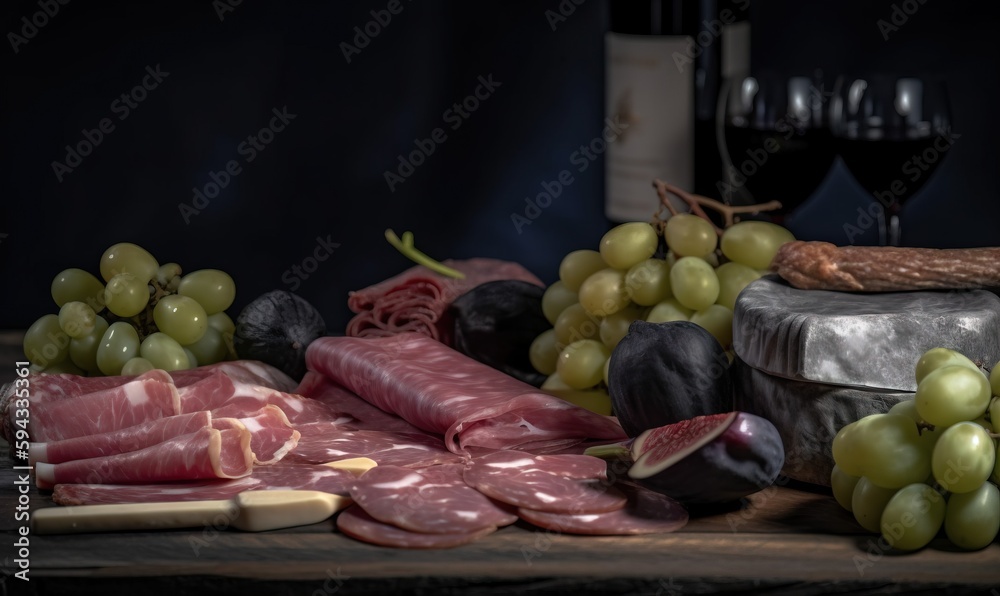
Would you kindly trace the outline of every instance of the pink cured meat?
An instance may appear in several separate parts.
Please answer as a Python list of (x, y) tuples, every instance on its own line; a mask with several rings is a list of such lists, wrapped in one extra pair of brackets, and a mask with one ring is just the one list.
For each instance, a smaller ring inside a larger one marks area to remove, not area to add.
[(301, 435), (299, 431), (294, 429), (282, 410), (275, 405), (267, 405), (251, 416), (236, 419), (251, 435), (250, 445), (255, 463), (265, 465), (273, 464), (279, 461), (289, 452), (297, 446)]
[(30, 433), (33, 442), (47, 442), (118, 430), (160, 418), (180, 414), (177, 390), (168, 374), (161, 370), (152, 370), (122, 385), (90, 393), (76, 398), (37, 404), (31, 408)]
[(519, 508), (517, 513), (523, 520), (545, 529), (562, 533), (592, 535), (631, 535), (674, 532), (686, 525), (689, 517), (687, 512), (681, 504), (667, 496), (632, 484), (616, 484), (626, 495), (629, 501), (624, 508), (610, 512), (578, 514), (550, 512)]
[(373, 518), (355, 503), (337, 515), (337, 528), (343, 533), (358, 540), (382, 546), (420, 549), (451, 548), (472, 542), (496, 531), (496, 527), (485, 528), (472, 533), (457, 533), (435, 534), (412, 532), (393, 525), (381, 522)]
[(203, 428), (194, 433), (177, 437), (150, 447), (132, 452), (55, 464), (40, 463), (35, 466), (37, 488), (50, 488), (54, 485), (66, 483), (116, 483), (126, 484), (214, 478), (237, 478), (251, 474), (253, 460), (250, 448), (250, 434), (244, 429), (219, 430), (211, 428)]
[[(472, 460), (464, 472), (465, 481), (487, 496), (517, 507), (560, 513), (599, 513), (621, 509), (627, 502), (625, 495), (605, 481), (606, 466), (603, 460), (584, 455), (534, 455), (513, 451), (498, 451)], [(597, 460), (599, 464), (587, 460)]]
[[(467, 453), (466, 448), (507, 449), (527, 445), (567, 446), (588, 439), (622, 440), (627, 436), (615, 419), (597, 414), (545, 393), (420, 334), (402, 334), (379, 338), (323, 337), (313, 341), (306, 350), (307, 367), (330, 378), (385, 411), (392, 412), (425, 431), (443, 435), (446, 447), (455, 453)], [(501, 418), (508, 424), (489, 424), (488, 432), (474, 431), (471, 439), (464, 435), (477, 424)]]
[(433, 437), (424, 433), (405, 433), (375, 430), (347, 430), (321, 422), (297, 426), (302, 435), (296, 448), (287, 456), (290, 460), (312, 463), (322, 463), (357, 457), (369, 457), (379, 464), (415, 468), (425, 467), (437, 464), (458, 462), (462, 461), (462, 457), (446, 449), (440, 437)]
[(299, 395), (288, 393), (262, 386), (235, 381), (221, 371), (217, 371), (211, 375), (179, 390), (180, 408), (182, 412), (209, 410), (217, 417), (228, 417), (241, 418), (253, 415), (266, 405), (275, 405), (283, 411), (292, 425), (304, 422), (310, 422), (315, 420), (336, 419), (337, 415), (330, 407), (322, 403)]
[(395, 276), (363, 289), (349, 293), (348, 308), (357, 315), (349, 321), (346, 332), (349, 337), (377, 337), (408, 332), (416, 332), (448, 344), (451, 340), (451, 324), (445, 314), (451, 303), (462, 294), (483, 283), (499, 280), (514, 279), (542, 286), (542, 281), (518, 263), (487, 258), (475, 258), (466, 260), (445, 260), (444, 264), (465, 274), (463, 280), (444, 276), (418, 264)]
[(355, 428), (410, 433), (420, 433), (424, 432), (398, 416), (387, 412), (373, 405), (349, 390), (337, 384), (326, 376), (314, 371), (307, 371), (301, 383), (295, 392), (325, 404), (333, 410), (351, 418), (350, 425)]
[(119, 430), (45, 443), (32, 443), (29, 450), (32, 462), (60, 463), (80, 459), (85, 459), (135, 451), (163, 442), (171, 438), (192, 433), (200, 429), (211, 425), (212, 419), (210, 412), (202, 411), (161, 418)]
[(349, 487), (352, 500), (375, 519), (414, 532), (437, 534), (458, 533), (473, 533), (480, 530), (512, 524), (519, 518), (510, 511), (500, 506), (478, 491), (466, 484), (462, 477), (463, 466), (459, 463), (416, 470), (393, 466), (378, 466), (367, 471)]
[(60, 505), (102, 504), (148, 502), (165, 502), (228, 499), (243, 491), (288, 489), (316, 490), (349, 497), (349, 485), (356, 478), (347, 471), (326, 466), (282, 461), (270, 466), (255, 466), (251, 475), (233, 479), (219, 479), (135, 485), (91, 484), (59, 484), (54, 488), (52, 499)]

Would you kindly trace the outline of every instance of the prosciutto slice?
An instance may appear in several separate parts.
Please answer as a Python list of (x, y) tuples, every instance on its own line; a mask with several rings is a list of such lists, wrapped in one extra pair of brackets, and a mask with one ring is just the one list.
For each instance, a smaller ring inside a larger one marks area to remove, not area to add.
[(302, 435), (297, 446), (288, 456), (290, 460), (312, 463), (330, 462), (357, 457), (368, 457), (377, 462), (379, 466), (388, 465), (416, 468), (421, 468), (437, 464), (463, 461), (462, 457), (446, 449), (440, 437), (434, 437), (422, 432), (404, 433), (375, 430), (348, 430), (322, 422), (297, 426)]
[(255, 490), (284, 489), (316, 490), (349, 497), (349, 485), (355, 478), (350, 472), (326, 466), (282, 461), (274, 465), (254, 467), (251, 475), (233, 479), (221, 479), (134, 485), (96, 484), (59, 484), (55, 486), (52, 497), (55, 502), (61, 505), (68, 505), (182, 501), (228, 499), (243, 491)]
[(237, 478), (251, 474), (253, 460), (250, 448), (250, 434), (244, 429), (219, 430), (211, 428), (203, 428), (193, 434), (176, 437), (165, 442), (133, 452), (56, 464), (40, 463), (36, 465), (36, 485), (40, 488), (50, 488), (61, 483), (141, 483), (214, 478)]
[(519, 518), (509, 510), (501, 507), (465, 482), (462, 477), (463, 466), (459, 463), (415, 470), (394, 466), (378, 466), (369, 470), (350, 486), (350, 497), (373, 518), (410, 531), (435, 534), (472, 533), (489, 528), (510, 525)]
[(626, 435), (617, 421), (571, 404), (476, 361), (426, 336), (410, 333), (376, 338), (324, 337), (313, 341), (307, 349), (306, 358), (309, 369), (321, 373), (385, 411), (394, 413), (420, 429), (443, 436), (446, 447), (456, 453), (468, 454), (468, 448), (501, 449), (544, 446), (551, 449), (568, 446), (587, 439), (624, 440)]
[(337, 528), (343, 533), (356, 539), (378, 545), (391, 547), (428, 549), (435, 548), (450, 548), (474, 541), (496, 531), (496, 527), (484, 528), (473, 532), (429, 534), (409, 531), (390, 524), (383, 523), (373, 518), (355, 503), (340, 513), (337, 518)]
[(161, 370), (152, 370), (122, 385), (97, 391), (73, 398), (32, 405), (29, 431), (33, 441), (42, 442), (66, 439), (118, 430), (149, 421), (181, 413), (178, 393), (169, 374)]
[(254, 415), (262, 408), (268, 405), (277, 406), (284, 412), (290, 423), (294, 424), (338, 417), (337, 413), (323, 403), (294, 394), (273, 389), (264, 386), (235, 381), (222, 371), (216, 371), (212, 374), (179, 390), (180, 411), (185, 412), (208, 410), (218, 417), (242, 418)]
[(252, 416), (236, 419), (250, 434), (250, 446), (255, 463), (265, 465), (273, 464), (280, 460), (297, 445), (301, 435), (291, 424), (281, 409), (273, 405), (266, 405)]
[(689, 517), (687, 512), (681, 504), (666, 496), (633, 484), (617, 484), (628, 497), (628, 504), (621, 509), (602, 513), (555, 513), (522, 508), (517, 509), (520, 518), (541, 528), (562, 533), (592, 535), (632, 535), (673, 532), (685, 526)]
[(202, 411), (157, 419), (119, 430), (45, 443), (32, 443), (29, 448), (31, 461), (36, 462), (43, 462), (55, 464), (80, 459), (85, 459), (135, 451), (163, 442), (174, 437), (193, 433), (202, 428), (211, 426), (212, 420), (210, 412)]
[(444, 264), (463, 273), (465, 277), (461, 279), (443, 276), (419, 264), (395, 276), (376, 284), (349, 294), (348, 306), (356, 315), (349, 321), (346, 332), (349, 337), (378, 337), (407, 332), (415, 332), (450, 344), (452, 323), (446, 315), (447, 309), (455, 299), (469, 290), (485, 282), (512, 279), (533, 283), (540, 286), (544, 285), (537, 277), (517, 263), (487, 258), (475, 258), (466, 260), (445, 260)]

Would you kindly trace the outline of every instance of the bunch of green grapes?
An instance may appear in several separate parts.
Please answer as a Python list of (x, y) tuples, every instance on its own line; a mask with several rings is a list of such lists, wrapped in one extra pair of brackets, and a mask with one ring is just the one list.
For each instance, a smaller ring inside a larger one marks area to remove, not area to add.
[(71, 268), (60, 272), (52, 282), (51, 294), (59, 310), (57, 314), (46, 314), (30, 326), (24, 338), (23, 349), (34, 370), (49, 373), (68, 373), (92, 376), (109, 375), (135, 375), (152, 369), (181, 370), (234, 358), (231, 340), (235, 325), (225, 311), (235, 300), (235, 284), (231, 277), (221, 270), (203, 269), (183, 275), (177, 263), (160, 264), (148, 251), (132, 243), (118, 243), (104, 251), (99, 267), (104, 282), (83, 269)]
[(541, 373), (549, 376), (542, 389), (562, 391), (594, 391), (604, 393), (599, 403), (611, 408), (606, 391), (607, 362), (614, 347), (626, 334), (631, 323), (638, 319), (654, 322), (688, 320), (705, 328), (727, 349), (732, 342), (733, 309), (738, 295), (745, 286), (765, 273), (779, 247), (794, 238), (786, 228), (767, 222), (744, 221), (727, 228), (720, 238), (715, 226), (701, 217), (685, 213), (672, 216), (662, 230), (667, 250), (660, 251), (659, 233), (647, 222), (627, 222), (608, 231), (600, 241), (599, 250), (575, 250), (564, 257), (559, 268), (559, 280), (547, 287), (542, 300), (543, 312), (553, 327), (537, 337), (529, 349), (530, 362)]
[(967, 357), (951, 349), (933, 348), (922, 355), (916, 367), (917, 390), (913, 398), (896, 404), (887, 413), (871, 415), (843, 427), (832, 442), (835, 465), (830, 479), (834, 497), (867, 531), (880, 532), (888, 545), (901, 550), (915, 550), (928, 544), (943, 527), (946, 537), (959, 548), (974, 550), (990, 545), (1000, 530), (1000, 455), (995, 437), (1000, 430), (1000, 402), (993, 396), (1000, 393), (1000, 363), (993, 368), (989, 377)]

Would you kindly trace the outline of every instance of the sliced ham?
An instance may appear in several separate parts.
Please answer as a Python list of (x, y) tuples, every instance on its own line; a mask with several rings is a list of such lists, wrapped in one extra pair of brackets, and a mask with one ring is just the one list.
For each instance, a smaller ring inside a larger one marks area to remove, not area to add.
[(673, 532), (683, 527), (688, 522), (688, 513), (680, 503), (662, 494), (631, 484), (616, 485), (627, 496), (628, 502), (622, 509), (601, 513), (557, 513), (521, 508), (517, 509), (520, 518), (541, 528), (561, 533), (592, 535), (632, 535)]
[(352, 538), (377, 545), (401, 548), (431, 549), (436, 548), (449, 548), (472, 542), (496, 531), (496, 527), (484, 528), (474, 532), (462, 533), (444, 533), (434, 534), (413, 532), (376, 520), (355, 504), (339, 513), (336, 523), (339, 530)]
[(281, 409), (273, 405), (266, 405), (251, 416), (236, 419), (250, 434), (251, 438), (250, 445), (255, 463), (265, 465), (274, 464), (280, 460), (297, 445), (300, 438), (300, 432), (293, 427)]
[(132, 452), (57, 464), (40, 463), (35, 466), (37, 488), (52, 488), (55, 484), (72, 483), (102, 483), (125, 484), (216, 478), (236, 478), (249, 475), (252, 469), (253, 458), (250, 449), (250, 435), (246, 430), (238, 429), (219, 430), (211, 428), (203, 428), (192, 434), (180, 436), (147, 448)]
[(416, 470), (395, 466), (378, 466), (369, 470), (350, 486), (350, 497), (373, 518), (413, 532), (438, 534), (459, 533), (472, 533), (489, 528), (510, 525), (519, 518), (509, 510), (500, 506), (466, 483), (462, 476), (463, 464), (451, 464)]
[(282, 461), (276, 464), (267, 466), (255, 466), (250, 475), (234, 479), (219, 479), (134, 485), (96, 484), (59, 484), (55, 486), (52, 497), (55, 502), (62, 505), (103, 504), (122, 503), (183, 501), (227, 499), (248, 490), (289, 489), (316, 490), (349, 497), (349, 485), (355, 478), (350, 472), (326, 466)]
[(334, 411), (354, 419), (350, 423), (354, 428), (373, 429), (409, 433), (419, 433), (424, 432), (397, 415), (384, 411), (320, 373), (308, 370), (295, 393), (311, 398), (328, 406)]
[(169, 374), (161, 370), (152, 370), (120, 386), (104, 389), (73, 398), (32, 405), (29, 430), (33, 442), (45, 442), (72, 438), (118, 430), (157, 419), (181, 413), (177, 390)]
[(446, 315), (448, 307), (455, 299), (469, 290), (485, 282), (508, 279), (520, 280), (542, 286), (542, 282), (533, 274), (517, 263), (487, 258), (475, 258), (466, 260), (445, 260), (444, 264), (463, 273), (465, 277), (461, 279), (443, 276), (419, 264), (397, 275), (376, 284), (349, 294), (348, 306), (356, 315), (349, 321), (346, 332), (351, 337), (379, 337), (400, 333), (415, 332), (446, 343), (450, 343), (452, 323)]
[(499, 451), (472, 460), (464, 472), (464, 480), (485, 495), (514, 506), (543, 511), (580, 514), (613, 511), (626, 506), (626, 496), (606, 481), (606, 464), (600, 459), (584, 455), (534, 455), (513, 451)]
[(588, 439), (621, 440), (627, 438), (620, 425), (612, 418), (599, 415), (548, 394), (461, 354), (441, 343), (419, 334), (402, 334), (380, 338), (325, 337), (312, 341), (306, 353), (308, 369), (321, 373), (385, 411), (396, 414), (421, 429), (443, 435), (447, 448), (457, 453), (468, 453), (467, 448), (505, 449), (544, 444), (549, 450), (568, 446)]
[(297, 426), (301, 436), (298, 445), (287, 457), (291, 460), (312, 463), (330, 462), (357, 457), (369, 457), (381, 466), (388, 465), (416, 468), (420, 468), (438, 464), (462, 461), (462, 457), (446, 449), (441, 438), (432, 436), (422, 432), (404, 433), (375, 430), (346, 430), (341, 427), (322, 422)]
[(32, 462), (60, 463), (80, 459), (85, 459), (135, 451), (163, 442), (174, 437), (189, 434), (212, 424), (211, 412), (202, 411), (161, 418), (114, 431), (43, 443), (32, 443), (29, 450)]
[(258, 385), (235, 381), (221, 370), (179, 390), (180, 408), (182, 412), (209, 410), (217, 417), (242, 418), (253, 415), (266, 405), (274, 405), (282, 410), (292, 424), (335, 418), (337, 414), (328, 406), (315, 400)]

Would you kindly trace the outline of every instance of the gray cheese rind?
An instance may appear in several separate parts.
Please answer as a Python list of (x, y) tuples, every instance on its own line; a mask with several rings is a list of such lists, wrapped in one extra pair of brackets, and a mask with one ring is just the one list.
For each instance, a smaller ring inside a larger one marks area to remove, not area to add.
[(741, 292), (735, 305), (733, 347), (739, 358), (752, 367), (783, 378), (868, 389), (916, 391), (915, 366), (921, 355), (930, 348), (941, 347), (955, 349), (988, 369), (1000, 360), (1000, 297), (987, 290), (925, 291), (881, 293), (859, 293), (795, 289), (772, 274), (754, 281)]

